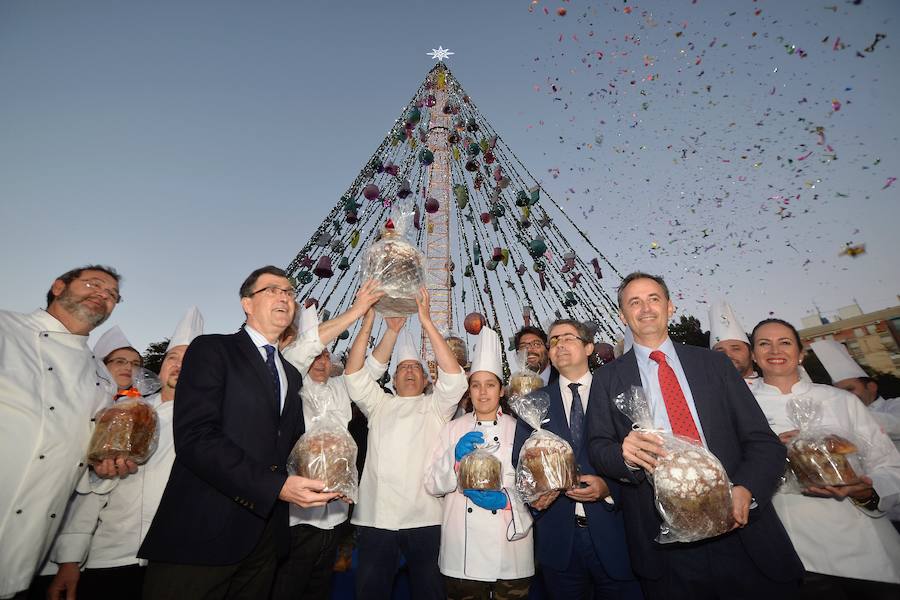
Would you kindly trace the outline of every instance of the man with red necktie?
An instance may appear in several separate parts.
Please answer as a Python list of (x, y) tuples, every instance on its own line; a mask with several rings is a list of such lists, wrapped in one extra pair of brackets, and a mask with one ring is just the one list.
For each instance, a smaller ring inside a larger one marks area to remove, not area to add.
[[(663, 598), (793, 598), (798, 594), (803, 568), (770, 502), (785, 468), (785, 449), (771, 429), (751, 393), (726, 356), (703, 348), (674, 344), (668, 336), (668, 322), (675, 310), (663, 278), (636, 271), (625, 277), (618, 290), (620, 317), (634, 335), (634, 348), (595, 373), (587, 415), (587, 436), (591, 462), (600, 474), (622, 482), (621, 499), (632, 567), (639, 577), (646, 599)], [(655, 428), (689, 439), (707, 449), (721, 461), (733, 485), (735, 529), (723, 535), (698, 542), (660, 544), (655, 541), (662, 520), (655, 506), (653, 487), (649, 476), (665, 449), (657, 436), (632, 430), (632, 422), (614, 406), (614, 399), (632, 386), (642, 387), (649, 402)]]

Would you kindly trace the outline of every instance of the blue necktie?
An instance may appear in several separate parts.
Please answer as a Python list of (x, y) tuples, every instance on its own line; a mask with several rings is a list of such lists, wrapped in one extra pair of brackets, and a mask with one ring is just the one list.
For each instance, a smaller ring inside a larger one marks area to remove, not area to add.
[(572, 393), (572, 401), (569, 418), (569, 422), (571, 435), (573, 441), (574, 451), (577, 456), (580, 451), (583, 439), (584, 429), (584, 411), (580, 395), (578, 391), (581, 383), (570, 383), (568, 386)]
[(268, 368), (273, 379), (273, 383), (275, 392), (275, 410), (276, 418), (280, 418), (281, 387), (280, 383), (280, 379), (275, 361), (275, 348), (271, 345), (264, 345), (263, 347), (266, 351), (267, 355), (266, 362)]

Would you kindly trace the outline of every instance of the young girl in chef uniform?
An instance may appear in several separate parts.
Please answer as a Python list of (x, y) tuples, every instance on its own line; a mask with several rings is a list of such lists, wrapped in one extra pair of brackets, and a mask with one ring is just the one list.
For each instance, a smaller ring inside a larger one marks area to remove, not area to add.
[[(474, 411), (463, 415), (447, 424), (437, 440), (425, 472), (425, 489), (432, 495), (444, 498), (439, 567), (446, 580), (447, 593), (450, 600), (470, 597), (525, 598), (534, 569), (531, 514), (515, 492), (515, 471), (511, 457), (516, 425), (516, 418), (503, 412), (500, 403), (503, 393), (500, 339), (494, 330), (484, 327), (479, 335), (469, 376), (469, 393)], [(501, 462), (501, 491), (461, 490), (458, 480), (459, 462), (477, 448), (485, 448)]]

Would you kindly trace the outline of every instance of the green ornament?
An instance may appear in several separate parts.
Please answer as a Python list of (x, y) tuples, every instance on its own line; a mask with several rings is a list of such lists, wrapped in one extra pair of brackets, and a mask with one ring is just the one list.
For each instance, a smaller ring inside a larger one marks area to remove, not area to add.
[(536, 238), (529, 243), (529, 253), (532, 257), (536, 259), (544, 255), (547, 249), (546, 243), (542, 240)]
[(469, 155), (474, 157), (478, 155), (479, 154), (481, 150), (479, 145), (478, 144), (473, 142), (469, 144), (467, 150)]
[(309, 283), (313, 280), (313, 276), (311, 272), (306, 270), (298, 272), (298, 280), (301, 285), (305, 285)]
[(541, 273), (545, 271), (546, 270), (546, 266), (544, 262), (539, 260), (536, 260), (533, 265), (532, 267), (533, 271), (537, 273)]
[(529, 195), (523, 190), (517, 191), (515, 205), (519, 207), (524, 207), (529, 205)]
[(471, 265), (467, 265), (464, 270), (464, 276), (467, 277), (472, 277), (474, 273), (473, 266)]
[(350, 336), (350, 332), (346, 330), (339, 334), (338, 339), (340, 340), (344, 340), (348, 339)]
[(469, 200), (469, 194), (468, 190), (466, 186), (462, 184), (455, 184), (453, 187), (453, 191), (460, 209), (465, 209), (468, 204)]
[(486, 263), (486, 265), (487, 269), (491, 271), (495, 270), (498, 264), (495, 260), (491, 260)]
[(414, 107), (406, 114), (406, 122), (413, 124), (417, 124), (421, 119), (421, 112), (418, 107)]
[(419, 161), (424, 165), (431, 165), (434, 161), (434, 153), (427, 148), (423, 148), (419, 154)]
[(340, 269), (345, 270), (349, 268), (350, 266), (349, 260), (347, 256), (342, 256), (339, 262), (338, 267)]
[(491, 208), (490, 213), (492, 216), (497, 218), (505, 216), (505, 207), (500, 204), (496, 204)]

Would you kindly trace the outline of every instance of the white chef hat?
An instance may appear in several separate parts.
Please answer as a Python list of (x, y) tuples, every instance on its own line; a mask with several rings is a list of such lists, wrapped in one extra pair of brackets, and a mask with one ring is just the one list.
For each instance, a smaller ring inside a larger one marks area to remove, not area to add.
[(750, 345), (749, 339), (729, 304), (725, 300), (720, 300), (711, 304), (709, 311), (710, 333), (710, 349), (720, 342), (727, 340), (735, 340), (743, 342)]
[(419, 362), (423, 369), (426, 379), (430, 380), (430, 373), (426, 364), (421, 359), (418, 348), (411, 334), (408, 329), (403, 329), (399, 335), (394, 351), (393, 357), (395, 370), (402, 362), (412, 360)]
[(168, 345), (166, 351), (181, 345), (188, 345), (197, 337), (203, 334), (204, 320), (199, 310), (196, 306), (192, 306), (188, 310), (179, 323), (171, 337)]
[(319, 321), (316, 304), (308, 307), (304, 307), (299, 311), (298, 324), (298, 337), (307, 337), (312, 335), (313, 330), (315, 330), (317, 339), (318, 335), (318, 329)]
[(828, 373), (833, 382), (854, 378), (869, 377), (866, 373), (853, 359), (844, 345), (833, 340), (827, 339), (812, 342), (810, 346)]
[(501, 341), (497, 333), (492, 329), (488, 327), (483, 327), (477, 339), (471, 363), (470, 374), (480, 371), (487, 371), (496, 375), (502, 382), (503, 378), (503, 372), (501, 356), (502, 350), (502, 346)]
[(119, 326), (114, 326), (107, 331), (99, 338), (94, 347), (93, 352), (94, 356), (102, 361), (114, 351), (123, 348), (133, 348), (133, 346)]

